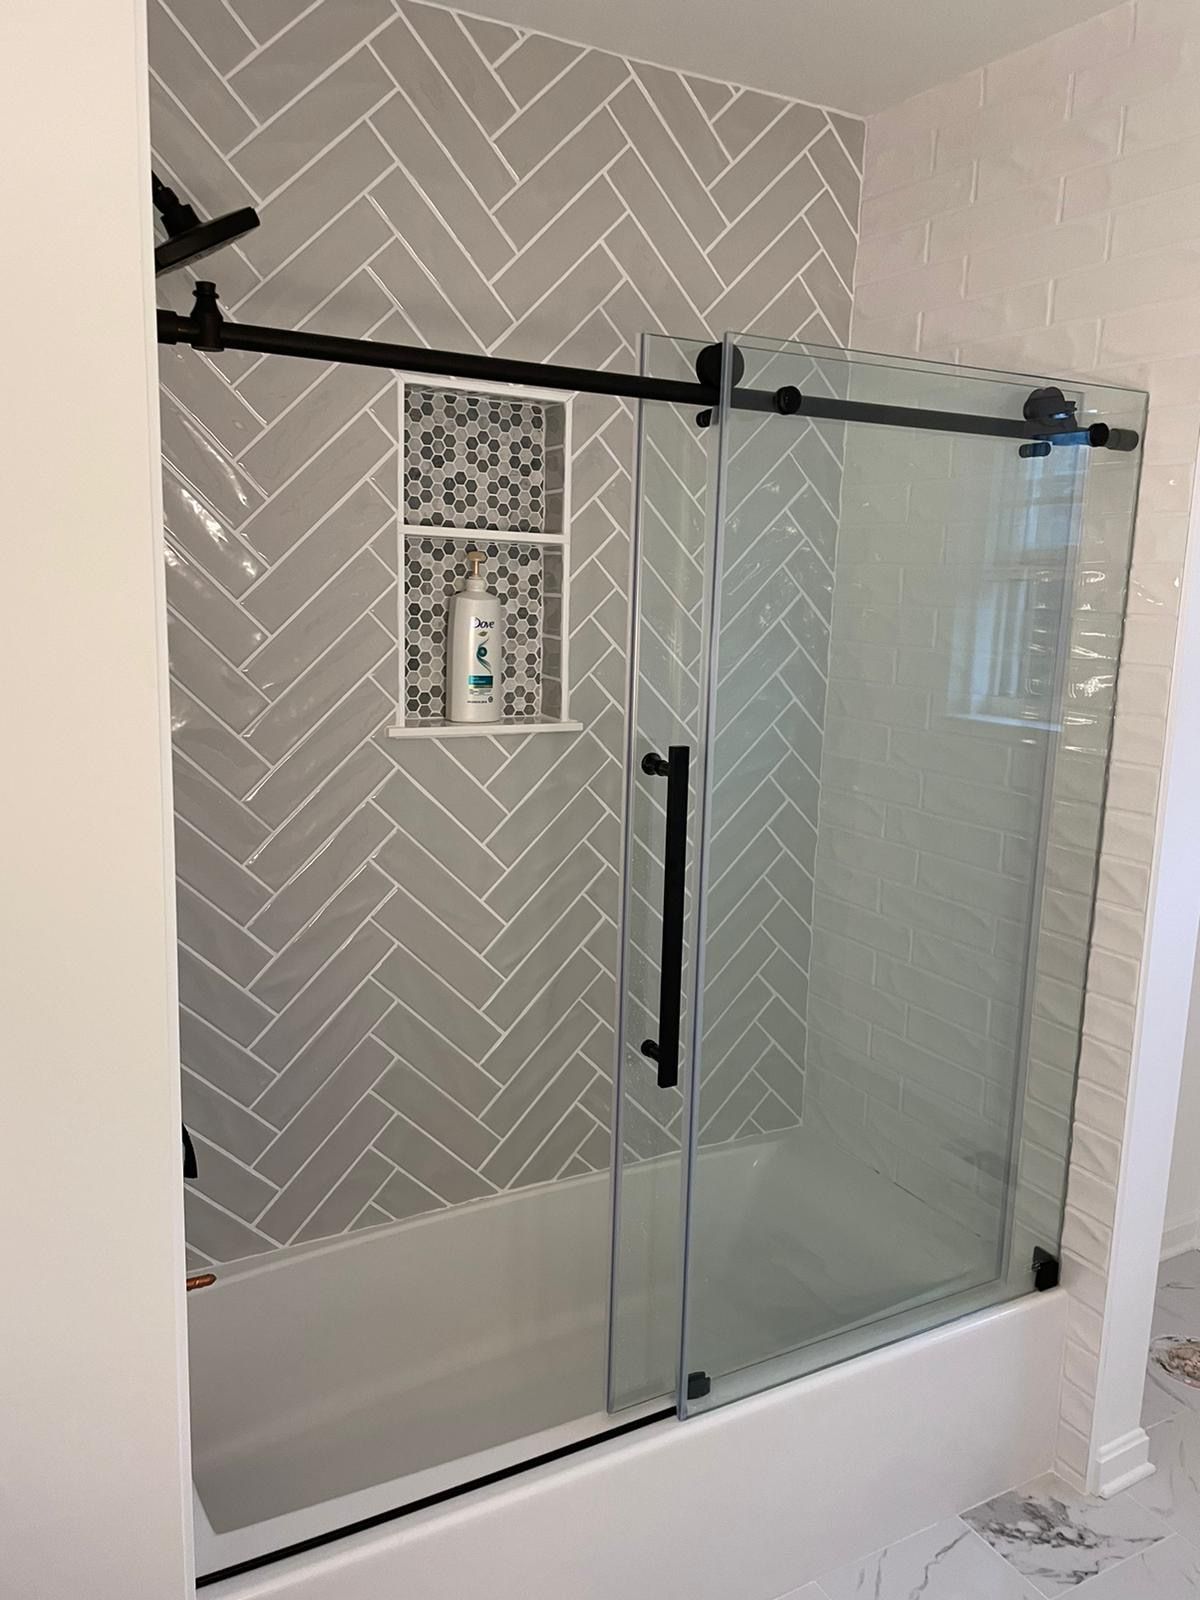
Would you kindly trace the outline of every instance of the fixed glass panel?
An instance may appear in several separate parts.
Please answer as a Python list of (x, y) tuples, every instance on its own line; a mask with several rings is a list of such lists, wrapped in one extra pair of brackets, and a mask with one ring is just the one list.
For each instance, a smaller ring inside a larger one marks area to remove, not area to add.
[[(1104, 805), (1137, 809), (1153, 803), (1142, 793), (1108, 794), (1108, 770), (1142, 452), (1134, 454), (1092, 449), (1084, 455), (1073, 570), (1059, 641), (1060, 692), (1054, 721), (1053, 762), (1047, 778), (1040, 863), (1042, 885), (1036, 908), (1029, 958), (1024, 1057), (1009, 1199), (1012, 1222), (1009, 1256), (1004, 1265), (1013, 1293), (1027, 1287), (1027, 1265), (1034, 1250), (1062, 1237), (1076, 1071), (1084, 1049), (1106, 1047), (1088, 1044), (1084, 1017), (1089, 948), (1093, 938), (1101, 951), (1112, 946), (1114, 930), (1093, 918)], [(1081, 383), (1076, 390), (1080, 420), (1145, 434), (1148, 398), (1142, 392)]]
[[(1138, 458), (1065, 445), (1031, 457), (1011, 438), (758, 412), (729, 401), (723, 405), (702, 787), (703, 840), (694, 1037), (684, 1355), (692, 1408), (714, 1403), (1033, 1287), (1032, 1250), (1058, 1253), (1067, 1138)], [(738, 337), (743, 387), (1016, 420), (1037, 381)], [(1141, 429), (1141, 396), (1070, 390), (1082, 418)]]

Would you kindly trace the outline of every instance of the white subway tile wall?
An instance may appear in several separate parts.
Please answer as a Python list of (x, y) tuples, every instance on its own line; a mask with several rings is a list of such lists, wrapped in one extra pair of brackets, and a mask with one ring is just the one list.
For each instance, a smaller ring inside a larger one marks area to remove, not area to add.
[[(1036, 900), (1042, 797), (1050, 767), (1055, 654), (1067, 536), (1082, 510), (1083, 458), (1066, 450), (1034, 463), (994, 440), (851, 427), (848, 432), (834, 591), (833, 629), (818, 841), (805, 1114), (848, 1150), (998, 1248), (1009, 1192), (1009, 1132), (1019, 1090), (1026, 965)], [(1100, 809), (1124, 591), (1108, 557), (1127, 547), (1130, 516), (1114, 527), (1116, 492), (1093, 489), (1068, 610), (1077, 613), (1065, 693), (1072, 712), (1054, 772), (1046, 903), (1032, 988), (1031, 1093), (1023, 1107), (1013, 1278), (1024, 1287), (1034, 1246), (1055, 1247), (1059, 1233)], [(1017, 414), (1031, 384), (859, 364), (852, 389), (858, 398)], [(1011, 658), (993, 629), (997, 615), (1027, 617), (1034, 631)], [(1118, 477), (1131, 493), (1134, 465), (1123, 457)]]
[[(858, 347), (1019, 370), (1073, 374), (1150, 390), (1151, 417), (1130, 584), (1085, 1015), (1064, 1241), (1065, 1281), (1071, 1296), (1066, 1394), (1060, 1433), (1060, 1470), (1085, 1474), (1122, 1134), (1186, 524), (1200, 425), (1200, 11), (1190, 0), (1136, 0), (890, 110), (869, 121), (859, 276), (852, 341)], [(1057, 1058), (1070, 1034), (1051, 1018), (1050, 958), (1075, 959), (1087, 931), (1080, 886), (1070, 880), (1085, 819), (1071, 815), (1068, 790), (1058, 785), (1040, 968), (1022, 1177), (1068, 1111), (1069, 1058)], [(1106, 525), (1115, 536), (1129, 487), (1117, 472), (1089, 488), (1088, 527), (1101, 566)], [(1110, 574), (1105, 615), (1114, 618), (1116, 575)]]

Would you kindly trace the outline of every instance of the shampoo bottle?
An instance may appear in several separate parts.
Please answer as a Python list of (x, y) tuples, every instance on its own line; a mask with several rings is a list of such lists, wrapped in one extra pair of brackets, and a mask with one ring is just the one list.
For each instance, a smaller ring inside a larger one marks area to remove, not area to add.
[(487, 590), (479, 570), (485, 558), (480, 550), (468, 550), (465, 558), (472, 569), (450, 601), (447, 673), (447, 718), (454, 723), (494, 722), (500, 719), (502, 704), (502, 672), (500, 654), (502, 619), (500, 600)]

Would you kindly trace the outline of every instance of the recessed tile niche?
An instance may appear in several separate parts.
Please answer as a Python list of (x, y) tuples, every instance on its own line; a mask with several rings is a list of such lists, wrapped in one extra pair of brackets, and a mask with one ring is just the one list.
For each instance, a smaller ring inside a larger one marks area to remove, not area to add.
[[(401, 505), (400, 620), (402, 679), (397, 724), (388, 731), (393, 737), (516, 734), (577, 729), (567, 716), (567, 600), (569, 573), (570, 399), (559, 393), (513, 387), (487, 389), (446, 379), (411, 379), (399, 384)], [(446, 720), (446, 652), (449, 602), (467, 573), (466, 552), (474, 548), (484, 552), (486, 586), (500, 598), (504, 613), (502, 717), (491, 724), (452, 724)]]

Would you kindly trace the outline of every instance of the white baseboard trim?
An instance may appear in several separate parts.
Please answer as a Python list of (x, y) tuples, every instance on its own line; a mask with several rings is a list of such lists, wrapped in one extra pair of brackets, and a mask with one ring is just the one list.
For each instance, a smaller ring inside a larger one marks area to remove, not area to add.
[(1104, 1498), (1111, 1497), (1154, 1473), (1155, 1467), (1149, 1459), (1149, 1436), (1144, 1428), (1139, 1427), (1099, 1449), (1096, 1456), (1096, 1478), (1095, 1493)]
[(1166, 1227), (1163, 1234), (1160, 1258), (1166, 1260), (1195, 1249), (1200, 1243), (1200, 1220), (1191, 1219)]

